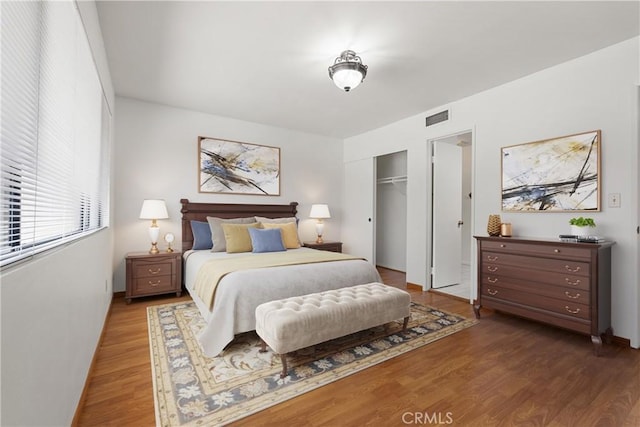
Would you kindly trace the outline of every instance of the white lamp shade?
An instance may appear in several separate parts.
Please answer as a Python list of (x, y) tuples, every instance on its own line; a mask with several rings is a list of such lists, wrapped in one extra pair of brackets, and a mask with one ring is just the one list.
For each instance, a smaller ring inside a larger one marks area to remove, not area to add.
[(331, 218), (330, 213), (328, 206), (329, 205), (323, 204), (313, 204), (311, 208), (310, 215), (309, 213), (310, 218), (321, 219), (327, 218)]
[(357, 87), (363, 80), (363, 76), (361, 72), (357, 70), (353, 69), (342, 69), (335, 72), (332, 78), (336, 86), (342, 90), (349, 91)]
[(169, 218), (167, 208), (164, 200), (144, 199), (139, 218), (142, 219), (165, 219)]

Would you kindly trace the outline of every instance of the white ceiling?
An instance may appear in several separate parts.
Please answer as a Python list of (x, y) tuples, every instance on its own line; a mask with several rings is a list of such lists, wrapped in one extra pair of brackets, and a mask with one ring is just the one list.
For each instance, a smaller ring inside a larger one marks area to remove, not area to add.
[[(359, 134), (535, 72), (630, 38), (640, 34), (638, 2), (520, 2), (416, 2), (232, 2), (98, 1), (98, 11), (114, 86), (118, 95), (259, 123), (341, 138)], [(349, 93), (342, 92), (329, 80), (327, 68), (344, 49), (354, 50), (370, 68), (364, 83)]]

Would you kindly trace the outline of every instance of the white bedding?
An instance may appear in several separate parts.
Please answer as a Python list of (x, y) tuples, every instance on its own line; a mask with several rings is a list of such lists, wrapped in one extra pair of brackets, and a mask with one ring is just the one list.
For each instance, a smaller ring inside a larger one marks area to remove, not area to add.
[[(208, 356), (217, 356), (232, 339), (235, 334), (255, 330), (255, 310), (258, 305), (269, 301), (362, 284), (380, 281), (380, 277), (373, 265), (364, 260), (352, 260), (272, 267), (238, 271), (226, 275), (220, 282), (216, 291), (213, 310), (209, 310), (207, 306), (198, 296), (192, 288), (199, 268), (210, 259), (221, 259), (234, 256), (260, 256), (259, 252), (255, 254), (244, 253), (238, 254), (214, 253), (209, 250), (188, 251), (184, 254), (185, 262), (185, 285), (208, 325), (200, 335), (199, 340), (204, 352)], [(305, 247), (290, 251), (314, 251)]]

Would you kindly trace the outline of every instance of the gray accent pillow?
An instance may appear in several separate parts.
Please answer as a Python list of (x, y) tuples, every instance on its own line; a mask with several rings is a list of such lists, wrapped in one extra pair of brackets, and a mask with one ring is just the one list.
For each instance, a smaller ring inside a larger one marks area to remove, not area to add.
[(226, 242), (224, 232), (221, 225), (222, 223), (245, 224), (257, 223), (254, 217), (224, 219), (216, 217), (206, 217), (211, 231), (211, 237), (213, 245), (212, 252), (226, 252)]

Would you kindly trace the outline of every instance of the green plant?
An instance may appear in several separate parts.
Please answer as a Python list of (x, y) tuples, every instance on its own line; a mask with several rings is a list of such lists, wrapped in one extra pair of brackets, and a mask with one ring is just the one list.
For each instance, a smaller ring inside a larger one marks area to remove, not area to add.
[(580, 227), (596, 227), (596, 225), (593, 219), (591, 218), (578, 217), (576, 218), (571, 218), (569, 222), (571, 226), (572, 225)]

